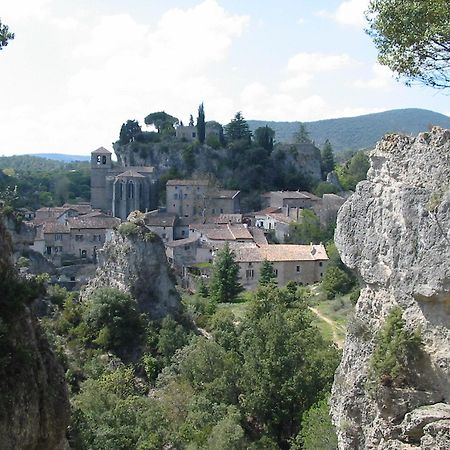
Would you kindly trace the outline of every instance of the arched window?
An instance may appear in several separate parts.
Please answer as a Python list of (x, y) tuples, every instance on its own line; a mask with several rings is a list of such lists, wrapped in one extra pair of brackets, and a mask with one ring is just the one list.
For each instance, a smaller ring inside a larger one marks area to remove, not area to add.
[(107, 160), (107, 158), (104, 154), (102, 157), (102, 164), (106, 164)]
[(128, 184), (128, 197), (129, 199), (133, 199), (134, 197), (134, 185), (132, 181), (129, 181)]

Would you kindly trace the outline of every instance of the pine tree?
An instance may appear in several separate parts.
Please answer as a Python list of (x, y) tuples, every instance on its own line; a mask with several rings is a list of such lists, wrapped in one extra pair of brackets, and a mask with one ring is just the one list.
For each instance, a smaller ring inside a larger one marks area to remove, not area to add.
[(190, 115), (189, 126), (194, 126), (194, 120), (192, 114)]
[(251, 132), (248, 125), (241, 112), (237, 112), (231, 122), (225, 126), (225, 134), (228, 141), (235, 141), (243, 139), (250, 141), (251, 136)]
[(202, 145), (205, 141), (206, 130), (205, 119), (204, 106), (202, 102), (199, 106), (198, 111), (197, 124), (197, 128), (198, 140)]
[(334, 170), (335, 163), (333, 150), (331, 144), (327, 138), (321, 152), (321, 161), (322, 173), (324, 177), (330, 172)]
[(227, 242), (222, 249), (218, 251), (216, 259), (214, 263), (212, 277), (209, 290), (211, 301), (217, 303), (232, 302), (236, 299), (238, 295), (243, 289), (239, 282), (239, 266), (234, 257), (234, 252), (229, 247)]
[(294, 142), (297, 143), (311, 143), (310, 133), (307, 130), (304, 124), (300, 123), (299, 131), (295, 133), (294, 134)]
[(261, 265), (259, 281), (259, 285), (263, 286), (265, 285), (272, 284), (270, 283), (276, 284), (276, 275), (275, 271), (273, 267), (273, 264), (266, 259), (265, 258), (263, 262)]

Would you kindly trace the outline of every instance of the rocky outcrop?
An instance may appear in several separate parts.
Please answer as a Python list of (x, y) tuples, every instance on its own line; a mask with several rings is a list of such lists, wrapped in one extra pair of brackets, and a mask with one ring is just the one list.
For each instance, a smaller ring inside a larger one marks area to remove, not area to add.
[(158, 319), (168, 315), (177, 315), (181, 309), (180, 297), (175, 288), (175, 280), (168, 265), (163, 244), (159, 237), (151, 232), (144, 226), (129, 222), (121, 225), (118, 231), (114, 231), (111, 240), (107, 242), (99, 253), (99, 266), (95, 276), (88, 284), (82, 295), (83, 300), (99, 287), (112, 287), (129, 293), (137, 300), (140, 310), (146, 313), (153, 319)]
[[(420, 134), (415, 138), (397, 135), (387, 135), (377, 146), (371, 156), (371, 166), (366, 181), (359, 183), (354, 194), (339, 211), (335, 240), (344, 263), (358, 273), (364, 285), (349, 328), (342, 360), (335, 377), (332, 399), (332, 416), (337, 429), (340, 449), (450, 449), (450, 204), (450, 131), (434, 127), (431, 133)], [(409, 376), (408, 383), (385, 385), (371, 379), (370, 368), (377, 333), (383, 325), (389, 312), (395, 306), (400, 306), (408, 330), (420, 330), (423, 346), (414, 363), (408, 367)]]
[(12, 266), (10, 239), (0, 220), (0, 434), (0, 447), (4, 450), (26, 449), (31, 450), (61, 450), (67, 448), (65, 435), (69, 420), (69, 405), (63, 370), (52, 351), (34, 316), (28, 306), (37, 294), (35, 287), (20, 279)]

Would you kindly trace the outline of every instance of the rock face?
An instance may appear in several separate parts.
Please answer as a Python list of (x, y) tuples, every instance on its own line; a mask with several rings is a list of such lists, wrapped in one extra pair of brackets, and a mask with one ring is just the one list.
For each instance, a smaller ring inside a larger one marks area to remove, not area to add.
[[(84, 299), (99, 287), (112, 287), (129, 293), (137, 300), (140, 310), (149, 314), (151, 318), (158, 319), (168, 315), (176, 315), (180, 312), (181, 306), (180, 298), (175, 288), (175, 280), (168, 265), (163, 244), (159, 237), (149, 232), (143, 227), (136, 225), (137, 231), (124, 236), (118, 231), (114, 231), (112, 238), (99, 253), (99, 266), (95, 276), (88, 284), (82, 295)], [(131, 225), (130, 222), (122, 225)]]
[(68, 448), (65, 436), (70, 417), (68, 396), (62, 367), (58, 362), (36, 320), (26, 303), (32, 300), (33, 292), (23, 295), (22, 284), (11, 264), (11, 247), (9, 237), (0, 220), (0, 400), (0, 447), (4, 450), (26, 449), (31, 450), (60, 450)]
[[(339, 213), (335, 239), (342, 259), (346, 265), (356, 270), (365, 285), (358, 300), (353, 321), (349, 327), (342, 360), (335, 377), (332, 399), (332, 416), (337, 429), (340, 449), (450, 449), (450, 187), (450, 131), (434, 127), (431, 133), (420, 134), (415, 138), (389, 134), (377, 146), (371, 156), (371, 167), (366, 181), (359, 184), (354, 195), (344, 204)], [(424, 347), (416, 363), (408, 368), (412, 381), (406, 386), (381, 386), (378, 382), (371, 390), (369, 370), (377, 332), (382, 327), (389, 312), (394, 305), (401, 307), (407, 329), (420, 329)]]

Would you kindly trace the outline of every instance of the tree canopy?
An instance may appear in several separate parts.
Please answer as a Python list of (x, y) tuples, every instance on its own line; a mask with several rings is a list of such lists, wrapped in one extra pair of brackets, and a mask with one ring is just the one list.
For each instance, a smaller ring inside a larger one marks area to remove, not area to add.
[(450, 88), (450, 9), (448, 0), (371, 0), (366, 16), (369, 24), (368, 33), (373, 39), (379, 53), (378, 59), (381, 64), (386, 65), (392, 70), (405, 79), (407, 84), (418, 82), (436, 88)]
[(14, 39), (15, 35), (11, 31), (10, 33), (8, 25), (4, 24), (3, 25), (0, 18), (0, 51), (4, 47), (8, 45), (8, 41)]
[(127, 120), (127, 122), (122, 125), (120, 132), (119, 139), (119, 144), (123, 145), (127, 144), (133, 141), (142, 131), (138, 121), (134, 120)]
[(326, 177), (326, 176), (329, 172), (333, 171), (335, 164), (334, 155), (332, 147), (330, 141), (327, 139), (321, 151), (321, 167), (323, 176)]
[(206, 128), (205, 121), (205, 117), (204, 106), (202, 102), (199, 106), (198, 111), (197, 124), (197, 128), (198, 138), (199, 142), (203, 144), (205, 141)]
[(261, 127), (257, 128), (254, 132), (254, 136), (256, 143), (265, 149), (269, 151), (273, 150), (275, 131), (267, 125), (265, 127)]
[(240, 111), (235, 114), (235, 115), (231, 122), (225, 126), (225, 135), (228, 141), (232, 141), (245, 140), (243, 139), (250, 141), (251, 136), (251, 132), (248, 124)]
[(300, 123), (299, 130), (295, 133), (294, 134), (294, 142), (297, 143), (311, 143), (310, 133), (307, 131), (306, 126), (302, 123)]
[(174, 125), (179, 122), (178, 118), (170, 115), (163, 111), (155, 112), (150, 114), (145, 117), (144, 121), (146, 125), (154, 125), (158, 132), (159, 133), (170, 133), (174, 132)]

